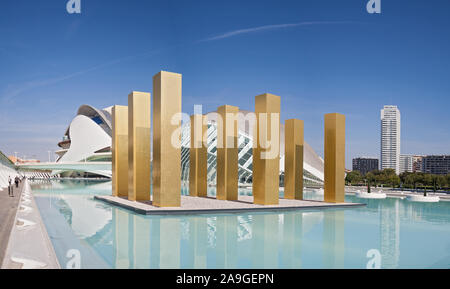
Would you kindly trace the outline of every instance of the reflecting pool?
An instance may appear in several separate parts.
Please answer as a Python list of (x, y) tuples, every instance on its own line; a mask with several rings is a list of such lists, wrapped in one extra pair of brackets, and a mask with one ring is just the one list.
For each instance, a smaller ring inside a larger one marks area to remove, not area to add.
[[(368, 267), (395, 268), (450, 268), (450, 202), (428, 203), (415, 203), (396, 198), (388, 198), (384, 200), (368, 199), (359, 199), (354, 196), (346, 196), (346, 201), (367, 203), (367, 207), (342, 209), (313, 210), (292, 212), (221, 214), (190, 216), (144, 216), (94, 200), (93, 195), (111, 195), (111, 183), (98, 181), (52, 181), (32, 184), (35, 199), (61, 265), (64, 269), (73, 256), (69, 253), (76, 249), (80, 254), (81, 268), (364, 268)], [(307, 191), (304, 198), (319, 200), (324, 198), (313, 191)], [(250, 189), (241, 189), (240, 194), (251, 194)], [(209, 195), (214, 195), (214, 190), (210, 189)]]

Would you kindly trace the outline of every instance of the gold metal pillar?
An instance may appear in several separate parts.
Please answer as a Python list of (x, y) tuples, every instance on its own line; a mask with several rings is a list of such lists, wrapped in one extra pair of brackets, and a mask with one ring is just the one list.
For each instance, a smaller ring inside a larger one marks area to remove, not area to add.
[(128, 106), (123, 106), (115, 105), (112, 110), (112, 186), (113, 196), (124, 197), (128, 197)]
[(345, 115), (336, 113), (325, 114), (325, 131), (324, 154), (324, 201), (326, 202), (339, 203), (344, 202), (345, 194)]
[(181, 204), (181, 116), (182, 82), (182, 74), (161, 71), (153, 77), (153, 143), (153, 205), (160, 207), (179, 207)]
[(217, 199), (222, 200), (238, 200), (238, 119), (239, 108), (234, 106), (225, 105), (219, 107), (217, 111), (220, 117), (218, 120), (217, 137), (217, 165), (216, 169), (217, 175)]
[(256, 145), (253, 150), (253, 189), (254, 203), (262, 205), (273, 205), (279, 203), (279, 150), (280, 136), (279, 132), (280, 124), (279, 120), (280, 112), (280, 97), (275, 95), (266, 93), (255, 97), (255, 111), (257, 120), (256, 127), (255, 138)]
[(134, 91), (128, 95), (128, 162), (129, 166), (128, 171), (128, 199), (132, 201), (146, 201), (150, 200), (150, 112), (150, 93), (140, 92), (136, 92)]
[(189, 183), (189, 192), (190, 196), (201, 197), (207, 197), (207, 155), (206, 138), (207, 129), (206, 116), (196, 114), (191, 116), (190, 123), (191, 132), (190, 141), (190, 160)]
[(304, 138), (304, 123), (302, 120), (294, 119), (290, 119), (285, 121), (285, 163), (284, 186), (285, 186), (284, 193), (284, 199), (292, 199), (303, 200), (303, 160)]

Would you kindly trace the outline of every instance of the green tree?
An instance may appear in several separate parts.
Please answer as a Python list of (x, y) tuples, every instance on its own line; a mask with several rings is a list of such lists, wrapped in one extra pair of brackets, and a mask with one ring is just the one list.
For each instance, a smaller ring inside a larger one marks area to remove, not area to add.
[(377, 185), (376, 182), (376, 178), (374, 174), (374, 172), (370, 172), (366, 174), (365, 178), (368, 183), (372, 183), (376, 186)]
[(352, 171), (348, 173), (345, 180), (346, 180), (347, 183), (351, 185), (354, 184), (361, 182), (362, 178), (361, 173), (358, 171)]
[(422, 184), (425, 186), (432, 186), (433, 184), (433, 179), (431, 174), (423, 174), (422, 179)]
[(414, 174), (410, 174), (406, 176), (404, 183), (408, 185), (413, 188), (414, 186), (415, 188), (415, 178)]
[(445, 176), (441, 175), (437, 176), (437, 185), (441, 190), (445, 187), (447, 182), (446, 183), (446, 179)]
[(393, 188), (397, 187), (400, 183), (400, 177), (395, 174), (394, 175), (390, 175), (388, 178), (389, 180), (390, 185), (391, 183), (392, 188)]

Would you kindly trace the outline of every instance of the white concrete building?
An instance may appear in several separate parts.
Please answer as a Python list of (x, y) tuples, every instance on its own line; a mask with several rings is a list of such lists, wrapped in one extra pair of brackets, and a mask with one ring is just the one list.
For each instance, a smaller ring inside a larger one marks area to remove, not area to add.
[(381, 169), (391, 168), (395, 170), (398, 175), (400, 172), (400, 147), (401, 125), (400, 110), (395, 106), (389, 105), (385, 105), (381, 112)]
[(413, 172), (414, 156), (412, 155), (400, 155), (400, 173), (407, 172)]
[(0, 190), (4, 188), (8, 187), (8, 179), (10, 176), (12, 180), (14, 177), (18, 175), (17, 171), (15, 170), (14, 165), (8, 158), (6, 155), (4, 155), (0, 150)]

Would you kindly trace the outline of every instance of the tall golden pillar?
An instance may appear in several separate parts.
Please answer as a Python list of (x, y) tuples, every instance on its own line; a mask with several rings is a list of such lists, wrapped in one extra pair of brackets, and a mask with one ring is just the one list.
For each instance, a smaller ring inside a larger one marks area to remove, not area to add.
[(161, 71), (153, 77), (153, 90), (154, 95), (153, 102), (153, 205), (160, 207), (179, 207), (181, 204), (181, 110), (182, 88), (182, 74)]
[(128, 199), (132, 201), (146, 201), (150, 200), (150, 112), (150, 93), (132, 91), (128, 97), (128, 165)]
[(112, 186), (113, 196), (124, 197), (128, 197), (128, 106), (123, 106), (115, 105), (112, 110)]
[(218, 120), (217, 141), (217, 166), (216, 170), (217, 174), (217, 199), (222, 200), (238, 200), (238, 116), (239, 108), (234, 106), (225, 105), (219, 107), (217, 111), (220, 117)]
[(337, 203), (344, 202), (345, 196), (345, 115), (336, 113), (325, 114), (325, 124), (324, 167), (324, 201), (327, 202)]
[(253, 151), (253, 189), (254, 203), (262, 205), (271, 205), (278, 204), (279, 200), (279, 150), (280, 136), (279, 132), (280, 124), (280, 97), (268, 93), (256, 96), (255, 101), (255, 110), (257, 121), (255, 135), (256, 139)]
[(190, 159), (189, 182), (189, 192), (190, 196), (201, 197), (207, 197), (207, 157), (206, 136), (207, 130), (206, 117), (200, 114), (191, 115), (191, 121), (190, 128), (191, 126), (190, 147)]
[(303, 157), (304, 135), (304, 123), (302, 120), (294, 119), (290, 119), (285, 121), (285, 157), (284, 194), (284, 199), (292, 199), (303, 200)]

